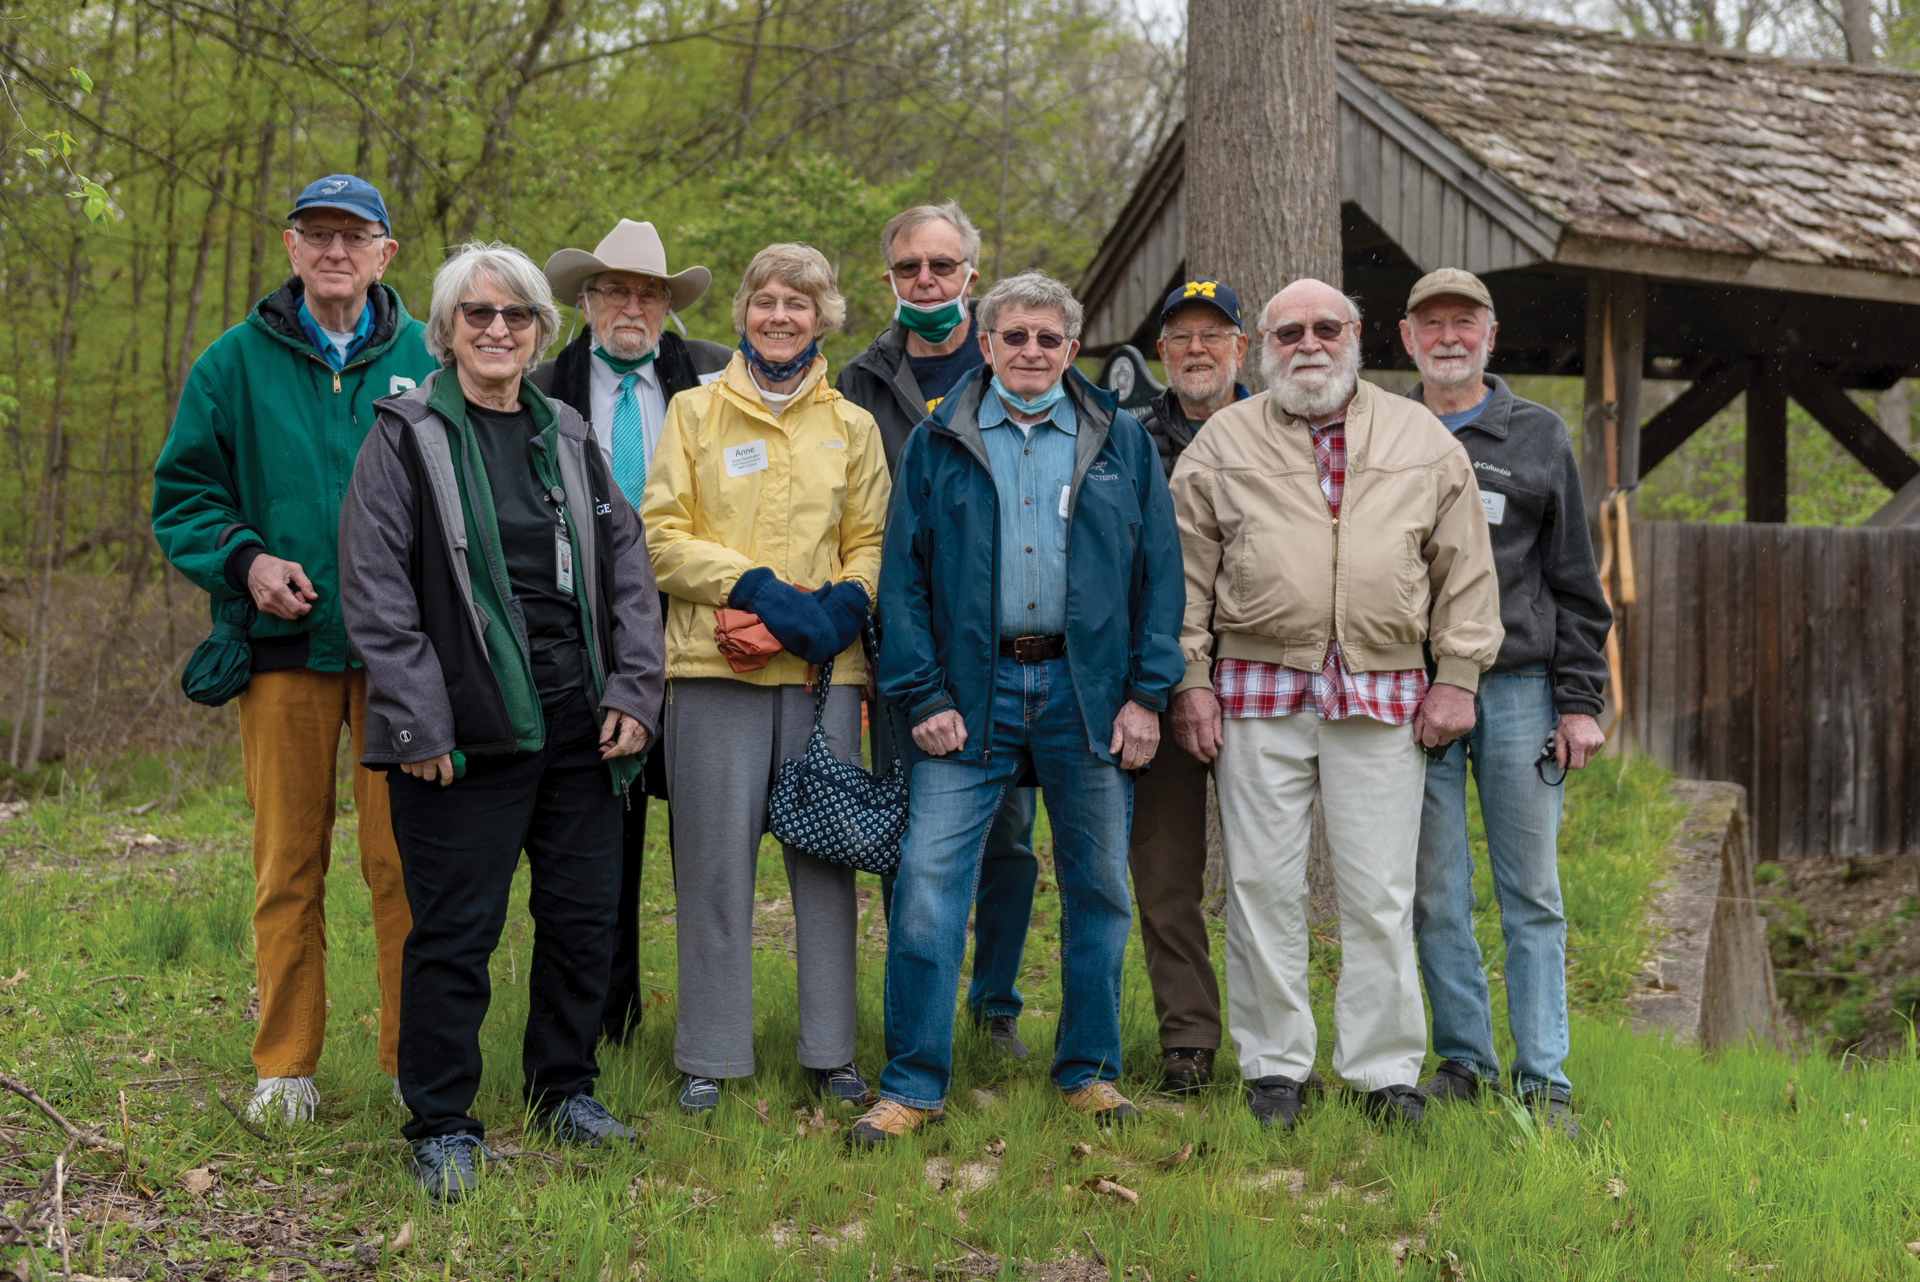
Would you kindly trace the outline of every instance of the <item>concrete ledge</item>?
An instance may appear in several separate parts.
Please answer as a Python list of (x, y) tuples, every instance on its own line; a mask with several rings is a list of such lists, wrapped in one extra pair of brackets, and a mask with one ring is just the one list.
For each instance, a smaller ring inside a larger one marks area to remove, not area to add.
[(1658, 931), (1644, 977), (1645, 987), (1628, 999), (1635, 1033), (1663, 1031), (1712, 1049), (1749, 1040), (1784, 1049), (1787, 1040), (1753, 880), (1754, 857), (1745, 788), (1731, 783), (1681, 780), (1673, 782), (1670, 793), (1689, 807), (1670, 846), (1670, 870), (1656, 885), (1648, 921)]

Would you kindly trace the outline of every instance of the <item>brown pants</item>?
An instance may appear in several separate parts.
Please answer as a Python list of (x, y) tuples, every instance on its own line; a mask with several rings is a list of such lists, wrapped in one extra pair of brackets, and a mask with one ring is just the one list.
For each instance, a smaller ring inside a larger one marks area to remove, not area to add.
[(349, 728), (355, 762), (352, 787), (357, 815), (360, 872), (370, 891), (380, 1005), (377, 1056), (382, 1073), (396, 1074), (401, 956), (411, 919), (391, 823), (386, 777), (357, 765), (364, 746), (366, 677), (362, 671), (330, 672), (296, 669), (254, 673), (238, 704), (246, 794), (253, 811), (256, 904), (253, 918), (259, 995), (259, 1025), (252, 1052), (259, 1077), (314, 1075), (326, 1028), (325, 876), (329, 868), (336, 803), (336, 757), (342, 725)]
[(1210, 960), (1207, 930), (1201, 907), (1206, 865), (1206, 787), (1209, 767), (1177, 746), (1170, 714), (1161, 714), (1161, 745), (1151, 769), (1135, 782), (1129, 861), (1141, 926), (1145, 957), (1157, 1014), (1162, 1048), (1217, 1049), (1222, 1038), (1219, 985)]

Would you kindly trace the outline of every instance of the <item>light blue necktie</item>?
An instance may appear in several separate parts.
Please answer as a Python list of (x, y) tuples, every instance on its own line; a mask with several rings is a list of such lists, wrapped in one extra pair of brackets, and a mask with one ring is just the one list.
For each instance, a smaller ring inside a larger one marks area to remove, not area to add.
[(643, 422), (634, 388), (640, 376), (639, 368), (624, 373), (616, 393), (611, 434), (614, 480), (623, 494), (637, 510), (647, 477)]

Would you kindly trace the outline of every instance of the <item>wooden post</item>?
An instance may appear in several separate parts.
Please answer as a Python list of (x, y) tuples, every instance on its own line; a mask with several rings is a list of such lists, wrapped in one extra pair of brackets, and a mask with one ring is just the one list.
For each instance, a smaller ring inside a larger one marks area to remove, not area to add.
[(1644, 277), (1614, 273), (1595, 273), (1589, 276), (1584, 411), (1582, 430), (1581, 479), (1590, 527), (1598, 539), (1598, 506), (1613, 490), (1629, 487), (1639, 480), (1641, 388), (1644, 350), (1646, 288)]
[[(1221, 278), (1239, 293), (1249, 334), (1259, 326), (1266, 302), (1290, 280), (1313, 276), (1339, 288), (1342, 270), (1337, 151), (1337, 108), (1334, 37), (1335, 6), (1332, 0), (1188, 0), (1185, 241), (1187, 276)], [(1251, 355), (1241, 376), (1258, 391), (1260, 362)]]
[(1747, 392), (1746, 407), (1747, 414), (1745, 460), (1746, 520), (1752, 522), (1784, 523), (1787, 519), (1788, 465), (1787, 434), (1787, 395), (1785, 378), (1776, 358), (1767, 358)]

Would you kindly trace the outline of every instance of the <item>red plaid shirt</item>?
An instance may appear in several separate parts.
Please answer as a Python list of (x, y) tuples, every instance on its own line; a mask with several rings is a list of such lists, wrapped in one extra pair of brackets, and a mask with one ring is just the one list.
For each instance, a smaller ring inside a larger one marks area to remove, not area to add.
[[(1323, 720), (1339, 720), (1358, 714), (1392, 725), (1408, 725), (1427, 691), (1428, 679), (1424, 668), (1354, 674), (1347, 669), (1336, 641), (1328, 645), (1325, 661), (1319, 671), (1304, 671), (1258, 661), (1223, 659), (1216, 664), (1213, 681), (1226, 718), (1285, 717), (1312, 707)], [(1346, 452), (1343, 420), (1311, 429), (1321, 486), (1332, 516), (1338, 516), (1344, 492)]]

